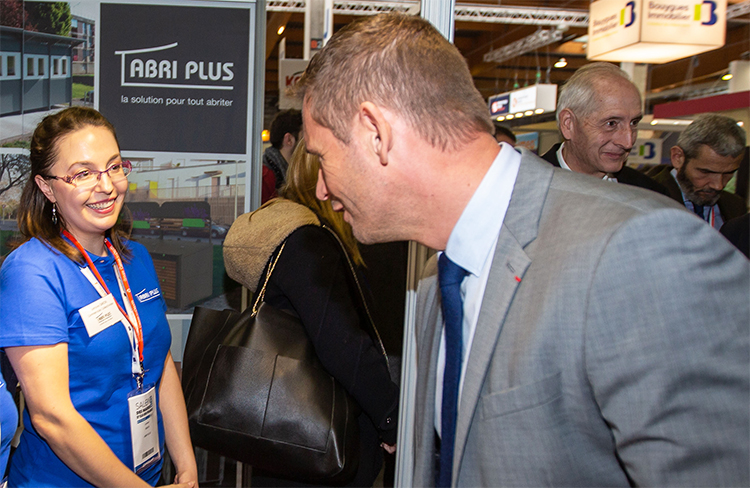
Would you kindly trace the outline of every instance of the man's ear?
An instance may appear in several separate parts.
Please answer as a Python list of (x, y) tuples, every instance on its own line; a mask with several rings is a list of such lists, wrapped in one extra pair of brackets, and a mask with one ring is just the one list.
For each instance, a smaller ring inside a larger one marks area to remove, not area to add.
[(295, 148), (297, 141), (297, 140), (293, 134), (289, 133), (285, 133), (282, 142), (282, 146), (289, 147), (293, 149)]
[(559, 129), (562, 135), (564, 140), (569, 140), (573, 139), (574, 131), (575, 133), (576, 120), (575, 116), (571, 110), (566, 108), (561, 111), (559, 115)]
[(360, 106), (357, 118), (366, 135), (366, 143), (378, 157), (382, 165), (388, 165), (388, 154), (393, 145), (392, 128), (385, 116), (378, 106), (371, 102), (362, 102)]
[(50, 202), (55, 203), (56, 199), (52, 190), (52, 189), (47, 180), (46, 180), (40, 175), (35, 175), (35, 182), (39, 188), (46, 197)]
[(678, 146), (672, 146), (670, 153), (670, 157), (671, 163), (674, 168), (679, 170), (685, 162), (685, 155), (683, 150)]

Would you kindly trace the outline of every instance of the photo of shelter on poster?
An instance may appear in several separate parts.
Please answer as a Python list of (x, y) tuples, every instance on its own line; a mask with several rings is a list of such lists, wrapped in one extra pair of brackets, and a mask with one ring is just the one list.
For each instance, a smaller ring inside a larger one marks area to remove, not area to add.
[(202, 7), (102, 3), (100, 21), (99, 109), (116, 127), (122, 151), (152, 151), (227, 154), (246, 154), (248, 147), (248, 77), (250, 72), (251, 12), (246, 8)]

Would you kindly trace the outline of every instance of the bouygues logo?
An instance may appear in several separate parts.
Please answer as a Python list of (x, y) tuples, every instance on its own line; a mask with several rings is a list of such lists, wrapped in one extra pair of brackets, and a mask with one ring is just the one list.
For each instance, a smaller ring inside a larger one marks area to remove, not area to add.
[(718, 20), (717, 11), (718, 7), (716, 2), (712, 0), (704, 0), (700, 3), (692, 4), (692, 15), (691, 12), (691, 4), (686, 3), (680, 4), (663, 3), (656, 1), (648, 1), (648, 19), (662, 20), (683, 21), (695, 21), (707, 26), (711, 26), (716, 24)]
[(621, 9), (620, 14), (619, 24), (627, 28), (634, 24), (636, 20), (635, 5), (635, 1), (630, 1), (626, 4), (625, 8)]
[(166, 45), (140, 49), (115, 51), (115, 55), (121, 56), (121, 87), (161, 87), (166, 88), (189, 89), (234, 90), (234, 86), (230, 83), (234, 78), (234, 62), (195, 60), (180, 61), (176, 59), (171, 59), (165, 55), (167, 51), (178, 47), (178, 42)]
[(717, 7), (717, 3), (711, 0), (705, 0), (700, 4), (696, 4), (694, 7), (694, 21), (700, 21), (704, 16), (704, 9), (708, 8), (708, 15), (705, 16), (709, 19), (700, 23), (703, 25), (712, 25), (716, 24), (718, 20), (718, 16), (716, 15)]

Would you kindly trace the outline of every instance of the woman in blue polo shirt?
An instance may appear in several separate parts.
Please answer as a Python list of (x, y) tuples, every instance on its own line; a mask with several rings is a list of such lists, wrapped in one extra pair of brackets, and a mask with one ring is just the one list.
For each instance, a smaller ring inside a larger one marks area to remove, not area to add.
[(160, 477), (165, 441), (177, 471), (175, 482), (187, 486), (197, 485), (197, 475), (180, 383), (169, 350), (171, 338), (154, 266), (145, 248), (127, 239), (118, 220), (127, 188), (130, 163), (122, 160), (113, 126), (94, 109), (72, 107), (46, 117), (35, 130), (31, 143), (31, 176), (24, 189), (19, 210), (19, 228), (26, 241), (8, 256), (0, 271), (0, 346), (4, 348), (17, 374), (25, 396), (24, 431), (12, 461), (8, 482), (10, 486), (154, 486)]

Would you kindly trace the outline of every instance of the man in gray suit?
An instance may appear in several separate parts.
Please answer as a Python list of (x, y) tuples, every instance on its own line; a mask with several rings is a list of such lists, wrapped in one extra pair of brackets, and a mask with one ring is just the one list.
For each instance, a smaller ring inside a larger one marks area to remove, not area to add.
[[(311, 61), (296, 90), (303, 101), (304, 132), (308, 149), (321, 159), (317, 193), (350, 221), (357, 239), (367, 243), (411, 239), (441, 251), (439, 280), (445, 283), (448, 269), (463, 268), (466, 277), (438, 288), (433, 262), (420, 286), (417, 323), (418, 373), (415, 424), (415, 486), (509, 486), (748, 485), (750, 446), (750, 341), (748, 299), (750, 264), (739, 252), (695, 216), (659, 194), (554, 168), (530, 153), (496, 145), (486, 107), (459, 52), (425, 21), (417, 17), (389, 14), (366, 18), (341, 29)], [(444, 329), (457, 332), (458, 341), (444, 339)]]

